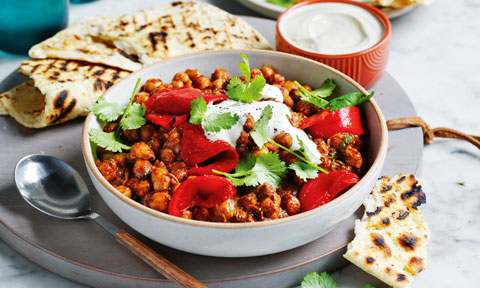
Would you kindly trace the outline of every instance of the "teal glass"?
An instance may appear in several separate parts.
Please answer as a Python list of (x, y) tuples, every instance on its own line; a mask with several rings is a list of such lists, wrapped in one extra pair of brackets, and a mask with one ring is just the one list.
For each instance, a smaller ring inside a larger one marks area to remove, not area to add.
[(68, 23), (68, 0), (0, 0), (0, 50), (10, 53), (19, 54), (27, 54), (30, 47), (52, 36), (57, 32), (66, 27)]

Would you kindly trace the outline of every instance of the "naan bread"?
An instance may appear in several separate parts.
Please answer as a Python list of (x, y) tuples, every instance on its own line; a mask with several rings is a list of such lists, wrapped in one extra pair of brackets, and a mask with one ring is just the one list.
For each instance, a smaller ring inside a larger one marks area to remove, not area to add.
[(126, 57), (122, 51), (116, 48), (111, 46), (104, 42), (98, 41), (87, 33), (92, 27), (108, 20), (108, 17), (99, 16), (86, 18), (59, 32), (52, 37), (32, 47), (29, 51), (29, 56), (33, 58), (45, 59), (46, 58), (57, 58), (64, 59), (81, 60), (93, 63), (97, 63), (119, 68), (129, 71), (134, 71), (140, 69), (143, 65)]
[(109, 21), (91, 27), (90, 34), (101, 40), (109, 43), (131, 55), (136, 55), (142, 64), (149, 64), (178, 55), (204, 50), (223, 49), (246, 49), (250, 48), (265, 49), (272, 49), (266, 40), (253, 28), (241, 19), (226, 12), (212, 5), (198, 2), (175, 2), (165, 7), (146, 10), (138, 13), (111, 18)]
[(33, 80), (20, 85), (8, 92), (1, 94), (0, 103), (0, 110), (9, 114), (25, 127), (40, 128), (61, 123), (79, 116), (84, 116), (89, 112), (88, 108), (111, 86), (121, 78), (127, 76), (129, 72), (113, 68), (78, 61), (50, 59), (42, 60), (26, 60), (21, 63), (19, 73), (26, 75)]
[(426, 197), (414, 175), (399, 175), (395, 176), (391, 181), (387, 176), (380, 178), (372, 192), (364, 202), (365, 214), (361, 220), (356, 220), (355, 227), (355, 239), (348, 245), (348, 249), (344, 257), (357, 266), (389, 285), (395, 287), (409, 287), (415, 275), (425, 269), (427, 264), (427, 253), (426, 249), (427, 239), (427, 227), (422, 214), (416, 209), (422, 204), (426, 203)]

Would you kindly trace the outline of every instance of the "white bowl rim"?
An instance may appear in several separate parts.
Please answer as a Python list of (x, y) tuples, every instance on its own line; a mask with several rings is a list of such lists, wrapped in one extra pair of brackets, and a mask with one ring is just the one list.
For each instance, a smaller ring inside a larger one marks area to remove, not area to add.
[[(135, 208), (151, 216), (165, 220), (196, 227), (222, 229), (248, 229), (279, 225), (299, 221), (303, 219), (322, 212), (351, 197), (366, 183), (368, 178), (373, 177), (375, 172), (383, 163), (387, 151), (388, 139), (388, 131), (384, 117), (379, 107), (371, 97), (369, 101), (375, 113), (380, 124), (381, 134), (381, 140), (377, 156), (365, 175), (361, 178), (359, 182), (339, 196), (326, 204), (311, 210), (283, 218), (266, 221), (239, 223), (226, 223), (212, 222), (188, 219), (174, 216), (152, 209), (129, 198), (120, 193), (117, 189), (106, 180), (96, 167), (91, 150), (88, 134), (90, 123), (94, 117), (91, 111), (85, 119), (82, 131), (82, 151), (87, 167), (102, 186), (126, 204)], [(286, 56), (294, 58), (301, 61), (305, 61), (324, 68), (340, 76), (349, 82), (362, 93), (367, 94), (369, 93), (359, 84), (351, 78), (343, 73), (331, 67), (324, 64), (308, 58), (292, 54), (276, 51), (253, 49), (230, 49), (226, 50), (221, 50), (203, 51), (181, 55), (160, 61), (144, 67), (134, 72), (116, 83), (124, 82), (131, 78), (136, 78), (138, 74), (155, 66), (185, 58), (205, 54), (212, 54), (230, 52), (243, 53), (254, 53)], [(110, 89), (102, 96), (106, 98), (113, 90)]]

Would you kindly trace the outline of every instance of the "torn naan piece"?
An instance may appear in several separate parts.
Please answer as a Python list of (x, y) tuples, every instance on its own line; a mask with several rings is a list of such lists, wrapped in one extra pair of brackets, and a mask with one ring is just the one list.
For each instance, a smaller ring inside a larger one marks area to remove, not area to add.
[(364, 202), (365, 213), (362, 219), (355, 222), (355, 238), (349, 243), (347, 252), (344, 257), (360, 268), (391, 286), (396, 287), (409, 287), (415, 275), (425, 269), (427, 264), (427, 225), (421, 213), (416, 209), (422, 204), (426, 203), (426, 198), (417, 179), (412, 175), (404, 175), (400, 174), (391, 179), (385, 176), (379, 179), (372, 192)]
[(24, 126), (32, 128), (40, 128), (57, 124), (88, 114), (90, 106), (111, 86), (120, 79), (127, 76), (129, 72), (121, 70), (79, 61), (52, 59), (45, 59), (41, 60), (26, 60), (21, 63), (19, 72), (33, 80), (20, 85), (5, 93), (0, 94), (0, 111), (5, 112), (13, 117)]
[(401, 9), (409, 7), (424, 6), (426, 6), (432, 4), (434, 0), (372, 0), (368, 3), (375, 6), (379, 6), (389, 8)]
[(43, 59), (48, 58), (57, 58), (64, 59), (79, 60), (106, 65), (123, 69), (129, 71), (135, 71), (141, 68), (142, 64), (133, 60), (122, 51), (89, 35), (88, 32), (93, 26), (98, 25), (108, 20), (108, 17), (91, 17), (83, 19), (66, 29), (59, 32), (52, 37), (40, 43), (33, 46), (29, 51), (29, 56), (33, 58)]
[(109, 43), (131, 55), (137, 56), (140, 62), (145, 65), (175, 56), (198, 51), (218, 49), (272, 49), (264, 37), (243, 20), (220, 9), (210, 4), (197, 2), (175, 2), (165, 7), (151, 9), (128, 15), (119, 16), (97, 25), (90, 27), (90, 35)]

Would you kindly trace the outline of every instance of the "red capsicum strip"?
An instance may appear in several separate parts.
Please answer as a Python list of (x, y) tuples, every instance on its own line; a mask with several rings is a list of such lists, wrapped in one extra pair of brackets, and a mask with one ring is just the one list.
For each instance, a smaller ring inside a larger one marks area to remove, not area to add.
[(359, 181), (359, 177), (355, 174), (347, 171), (333, 171), (328, 174), (319, 174), (317, 178), (310, 180), (303, 185), (299, 193), (299, 198), (302, 208), (302, 212), (308, 211), (323, 205), (329, 202), (333, 199), (340, 193), (351, 187)]
[[(205, 137), (203, 129), (199, 125), (195, 125), (187, 123), (184, 127), (181, 146), (181, 155), (186, 164), (192, 168), (187, 171), (187, 175), (214, 175), (211, 169), (213, 169), (223, 172), (229, 172), (235, 168), (239, 161), (239, 157), (236, 149), (227, 142), (220, 140), (212, 142)], [(198, 166), (205, 162), (211, 162), (202, 167)]]
[(181, 115), (190, 113), (190, 102), (196, 98), (203, 97), (207, 103), (214, 102), (214, 103), (228, 99), (227, 95), (219, 95), (207, 94), (193, 88), (186, 86), (183, 87), (170, 89), (162, 89), (151, 96), (144, 104), (146, 108), (146, 115), (153, 114), (162, 115), (166, 114), (171, 115)]
[(179, 126), (188, 121), (189, 114), (177, 115), (179, 116), (173, 115), (166, 115), (148, 114), (147, 116), (146, 114), (146, 119), (153, 123), (158, 125), (168, 130), (172, 130), (171, 129)]
[(300, 129), (304, 129), (315, 138), (329, 138), (337, 133), (347, 133), (355, 135), (363, 135), (364, 131), (362, 125), (360, 110), (359, 108), (355, 106), (341, 108), (341, 109), (332, 112), (325, 110), (320, 113), (304, 119), (299, 127)]
[(235, 195), (236, 191), (232, 182), (225, 178), (220, 176), (209, 175), (207, 176), (199, 176), (190, 178), (183, 182), (175, 191), (169, 204), (168, 213), (171, 215), (181, 217), (183, 211), (184, 211), (195, 206), (205, 208), (212, 208)]

